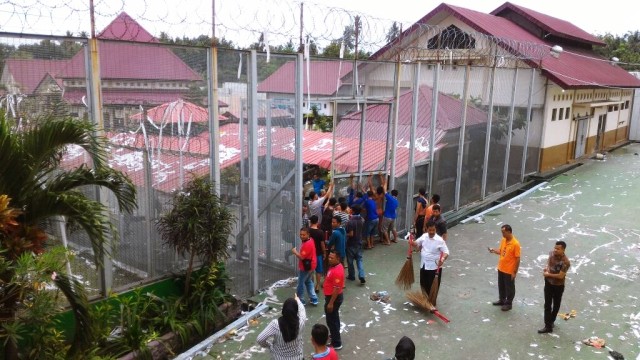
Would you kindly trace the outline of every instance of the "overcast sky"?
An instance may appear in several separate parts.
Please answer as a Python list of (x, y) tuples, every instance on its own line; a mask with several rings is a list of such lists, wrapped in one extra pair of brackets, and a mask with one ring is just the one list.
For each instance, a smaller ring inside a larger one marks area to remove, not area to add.
[[(510, 0), (510, 2), (548, 15), (568, 21), (592, 34), (601, 34), (610, 33), (622, 35), (628, 31), (640, 30), (640, 1), (634, 0), (610, 0), (601, 2), (578, 0)], [(316, 2), (326, 4), (330, 6), (338, 6), (348, 9), (353, 9), (371, 14), (378, 17), (410, 21), (414, 22), (432, 10), (443, 2), (430, 0), (394, 0), (390, 1), (362, 0), (325, 0)], [(450, 0), (444, 2), (448, 4), (467, 8), (485, 13), (489, 13), (504, 4), (507, 0)], [(372, 4), (387, 4), (391, 6), (372, 6)]]
[[(337, 37), (357, 12), (367, 17), (372, 46), (382, 46), (381, 41), (392, 20), (400, 22), (405, 28), (438, 6), (442, 2), (425, 0), (317, 0), (305, 1), (304, 32), (317, 38), (320, 43)], [(215, 0), (217, 15), (216, 36), (223, 36), (239, 45), (247, 45), (255, 41), (262, 32), (269, 32), (272, 44), (279, 44), (289, 39), (297, 43), (299, 36), (299, 0)], [(100, 31), (120, 12), (124, 10), (157, 37), (162, 30), (173, 37), (211, 35), (212, 0), (95, 0), (96, 12), (96, 30)], [(43, 34), (64, 35), (67, 30), (76, 33), (90, 30), (88, 6), (89, 0), (0, 0), (0, 31)], [(582, 0), (515, 0), (515, 4), (568, 21), (594, 35), (609, 33), (621, 35), (629, 31), (640, 30), (640, 0), (611, 0), (604, 2), (589, 2)], [(486, 13), (490, 12), (503, 4), (504, 0), (449, 0), (448, 4), (464, 7)]]

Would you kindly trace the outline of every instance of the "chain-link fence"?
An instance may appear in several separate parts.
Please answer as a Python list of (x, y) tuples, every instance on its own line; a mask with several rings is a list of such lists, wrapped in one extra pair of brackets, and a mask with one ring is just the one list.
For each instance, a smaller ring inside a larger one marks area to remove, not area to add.
[[(233, 293), (244, 297), (278, 280), (296, 275), (297, 261), (290, 249), (299, 244), (298, 231), (302, 224), (302, 205), (309, 189), (305, 184), (317, 170), (327, 171), (336, 183), (335, 196), (347, 196), (351, 177), (359, 191), (374, 190), (381, 185), (380, 175), (389, 176), (388, 189), (399, 190), (396, 226), (401, 233), (411, 227), (418, 188), (440, 194), (444, 212), (452, 212), (513, 186), (538, 169), (544, 88), (539, 72), (529, 68), (495, 63), (485, 66), (459, 65), (447, 62), (394, 62), (311, 58), (304, 61), (302, 55), (270, 54), (218, 48), (218, 69), (212, 69), (211, 48), (106, 40), (99, 41), (96, 69), (86, 39), (63, 37), (19, 37), (5, 33), (0, 36), (5, 55), (2, 59), (2, 105), (17, 121), (38, 122), (44, 112), (96, 122), (100, 117), (92, 116), (92, 102), (101, 99), (101, 125), (109, 142), (109, 165), (126, 173), (138, 188), (137, 210), (131, 214), (119, 214), (111, 194), (86, 188), (87, 195), (106, 204), (112, 210), (111, 217), (121, 237), (103, 271), (97, 273), (87, 237), (78, 229), (66, 229), (63, 221), (51, 222), (49, 231), (77, 252), (71, 271), (84, 280), (93, 295), (104, 294), (107, 289), (124, 289), (178, 272), (186, 266), (184, 260), (162, 244), (154, 223), (167, 207), (167, 200), (192, 176), (219, 174), (222, 199), (238, 218), (229, 242), (229, 268)], [(82, 151), (69, 148), (62, 162), (67, 169), (87, 162)], [(218, 168), (212, 168), (211, 144), (216, 144), (220, 159)], [(219, 132), (215, 134), (209, 112), (217, 106)], [(216, 105), (210, 84), (215, 70), (218, 76)], [(100, 80), (100, 96), (96, 96), (92, 82)]]

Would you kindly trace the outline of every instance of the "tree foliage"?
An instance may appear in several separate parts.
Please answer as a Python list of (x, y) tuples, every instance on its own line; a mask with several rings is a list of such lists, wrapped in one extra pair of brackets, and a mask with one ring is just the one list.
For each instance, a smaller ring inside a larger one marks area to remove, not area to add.
[(191, 289), (190, 283), (195, 261), (198, 260), (205, 265), (216, 263), (228, 257), (227, 249), (228, 241), (235, 219), (231, 211), (225, 207), (216, 193), (212, 182), (204, 177), (194, 177), (185, 185), (184, 189), (175, 192), (171, 201), (171, 209), (160, 217), (157, 223), (159, 232), (166, 244), (176, 250), (179, 254), (188, 258), (188, 265), (186, 270), (184, 294), (187, 298)]
[[(20, 129), (0, 111), (0, 200), (1, 223), (0, 228), (0, 326), (0, 338), (12, 337), (11, 329), (26, 324), (17, 317), (26, 308), (33, 314), (34, 309), (31, 302), (35, 298), (49, 301), (34, 291), (33, 282), (44, 283), (44, 278), (59, 270), (65, 262), (58, 257), (48, 255), (52, 250), (45, 246), (48, 236), (41, 224), (52, 218), (64, 217), (84, 230), (90, 240), (98, 266), (108, 251), (109, 235), (117, 236), (109, 217), (109, 210), (103, 203), (89, 198), (82, 192), (83, 188), (96, 186), (108, 189), (114, 194), (121, 212), (131, 212), (135, 207), (135, 187), (124, 174), (109, 167), (107, 163), (103, 139), (95, 135), (95, 128), (87, 123), (67, 118), (51, 117)], [(77, 333), (81, 335), (89, 333), (86, 317), (85, 301), (80, 287), (71, 279), (61, 278), (55, 283), (60, 287), (71, 305), (76, 316)], [(63, 152), (70, 146), (77, 146), (85, 150), (93, 164), (93, 168), (83, 166), (67, 170), (60, 168)], [(18, 349), (14, 340), (4, 349), (7, 360), (17, 358)], [(71, 351), (79, 350), (80, 344), (74, 344)], [(80, 340), (86, 344), (88, 337)], [(46, 334), (57, 337), (55, 333)]]
[(613, 57), (619, 58), (619, 65), (623, 68), (629, 71), (636, 71), (640, 70), (640, 31), (629, 31), (623, 35), (613, 35), (609, 33), (599, 36), (600, 39), (607, 44), (603, 47), (596, 47), (595, 51), (604, 57), (610, 59)]
[(385, 38), (387, 42), (390, 42), (394, 40), (400, 36), (401, 30), (397, 22), (394, 21), (388, 31)]

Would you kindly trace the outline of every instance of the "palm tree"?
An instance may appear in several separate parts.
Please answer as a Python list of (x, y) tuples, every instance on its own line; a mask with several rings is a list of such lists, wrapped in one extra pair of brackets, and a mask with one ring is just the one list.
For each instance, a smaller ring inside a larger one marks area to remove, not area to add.
[[(80, 187), (93, 186), (105, 188), (114, 193), (121, 211), (130, 212), (135, 208), (135, 187), (124, 174), (109, 167), (106, 161), (105, 140), (96, 134), (94, 127), (88, 123), (67, 118), (60, 119), (48, 118), (31, 127), (19, 129), (12, 125), (10, 120), (0, 110), (0, 195), (7, 195), (11, 200), (11, 207), (17, 209), (14, 225), (10, 232), (0, 232), (0, 261), (10, 265), (0, 267), (0, 339), (2, 335), (2, 324), (14, 318), (19, 305), (20, 283), (11, 282), (14, 269), (10, 264), (17, 262), (21, 255), (30, 253), (36, 255), (43, 253), (46, 234), (40, 225), (44, 220), (61, 216), (76, 224), (86, 232), (93, 248), (97, 264), (101, 265), (101, 259), (110, 253), (106, 246), (109, 234), (116, 234), (109, 218), (108, 209), (104, 204), (89, 198), (80, 191)], [(92, 161), (92, 167), (83, 165), (74, 169), (61, 169), (60, 165), (65, 148), (76, 145), (84, 149)], [(82, 296), (72, 281), (56, 281), (58, 287), (66, 287), (63, 291), (72, 307), (83, 306), (86, 302), (78, 300)], [(5, 350), (5, 359), (14, 359), (18, 348), (6, 345)], [(87, 333), (87, 329), (76, 329), (76, 333)], [(83, 312), (75, 308), (73, 313), (78, 314)], [(87, 324), (83, 321), (75, 324)]]

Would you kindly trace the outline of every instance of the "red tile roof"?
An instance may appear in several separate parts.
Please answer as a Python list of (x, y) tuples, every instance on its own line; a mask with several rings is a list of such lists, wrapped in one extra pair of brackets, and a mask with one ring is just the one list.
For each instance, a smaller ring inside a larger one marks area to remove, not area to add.
[[(147, 110), (147, 117), (149, 118), (158, 124), (165, 123), (175, 123), (184, 122), (185, 124), (190, 121), (195, 122), (204, 123), (208, 122), (208, 109), (180, 99), (174, 101), (163, 104)], [(135, 120), (140, 120), (142, 117), (142, 113), (131, 115), (130, 119)], [(226, 120), (226, 116), (219, 115), (219, 120)]]
[[(534, 57), (526, 61), (530, 66), (541, 69), (542, 73), (563, 88), (589, 88), (606, 86), (629, 88), (635, 88), (640, 87), (640, 80), (636, 79), (623, 69), (617, 66), (612, 66), (608, 60), (602, 58), (594, 52), (568, 46), (564, 46), (564, 52), (557, 58), (546, 56), (541, 60)], [(395, 46), (402, 46), (401, 40), (419, 29), (422, 24), (428, 24), (431, 19), (440, 19), (447, 14), (455, 17), (466, 24), (477, 32), (500, 38), (512, 40), (501, 44), (507, 51), (526, 57), (537, 54), (527, 54), (522, 48), (512, 48), (509, 44), (525, 43), (540, 48), (550, 48), (556, 44), (540, 39), (509, 20), (501, 17), (447, 4), (441, 4), (405, 31), (402, 36), (391, 42), (374, 54), (371, 58), (378, 58)]]
[[(203, 80), (200, 76), (168, 48), (155, 45), (136, 44), (112, 41), (100, 41), (98, 46), (100, 67), (100, 74), (102, 79), (167, 80), (177, 81), (181, 80), (192, 81)], [(64, 78), (85, 78), (84, 57), (82, 50), (73, 57), (65, 68), (59, 75)]]
[(606, 45), (603, 41), (581, 29), (567, 21), (550, 16), (521, 6), (507, 2), (498, 8), (490, 13), (497, 16), (504, 16), (510, 12), (514, 12), (532, 22), (537, 26), (550, 34), (559, 37), (600, 46)]
[[(310, 63), (310, 81), (308, 85), (306, 66), (306, 62), (303, 72), (303, 94), (330, 96), (335, 93), (340, 79), (352, 70), (353, 61), (326, 60), (312, 60)], [(263, 92), (295, 94), (295, 62), (289, 60), (277, 70), (258, 85), (258, 92)]]
[(122, 12), (101, 32), (97, 36), (98, 39), (103, 39), (119, 40), (141, 42), (151, 42), (155, 43), (159, 42), (155, 37), (148, 32), (133, 19), (126, 12)]
[(27, 95), (32, 94), (43, 79), (47, 73), (54, 75), (58, 73), (61, 69), (65, 67), (67, 60), (26, 59), (7, 59), (5, 63), (5, 68), (14, 79), (20, 87), (22, 93)]
[[(443, 93), (439, 93), (438, 102), (436, 129), (444, 131), (460, 128), (461, 124), (463, 102), (459, 99)], [(371, 105), (367, 107), (364, 138), (377, 140), (386, 141), (387, 127), (391, 106), (385, 105)], [(424, 85), (419, 88), (418, 101), (418, 109), (417, 138), (424, 137), (428, 140), (431, 126), (432, 100), (433, 88)], [(398, 118), (398, 129), (397, 134), (398, 142), (409, 140), (411, 128), (411, 120), (413, 105), (413, 89), (400, 94)], [(343, 117), (337, 127), (338, 135), (352, 137), (358, 137), (361, 112), (356, 112)], [(488, 116), (486, 112), (468, 104), (466, 126), (486, 123)]]
[[(189, 173), (201, 175), (207, 174), (209, 170), (209, 135), (207, 131), (188, 139), (165, 135), (160, 139), (158, 135), (149, 135), (147, 141), (153, 151), (152, 179), (154, 188), (167, 192), (175, 190), (178, 186), (180, 174), (180, 164), (179, 149), (183, 150), (182, 163), (185, 182)], [(146, 148), (143, 132), (135, 133), (106, 133), (110, 143), (114, 145), (111, 150), (109, 165), (128, 174), (136, 185), (144, 186), (144, 173), (142, 149)], [(331, 169), (332, 134), (315, 131), (303, 131), (303, 162)], [(221, 169), (236, 164), (241, 160), (239, 133), (240, 128), (238, 124), (228, 124), (220, 127), (220, 155)], [(335, 167), (338, 172), (357, 172), (359, 138), (336, 137), (336, 148)], [(294, 129), (274, 127), (271, 132), (271, 151), (273, 157), (286, 160), (293, 161), (295, 156)], [(366, 140), (364, 145), (366, 150), (363, 160), (363, 171), (377, 171), (383, 169), (386, 146), (384, 141)], [(408, 170), (408, 144), (400, 144), (397, 151), (396, 176), (403, 176)], [(84, 160), (83, 152), (79, 148), (71, 147), (64, 157), (63, 166), (69, 168), (81, 164)], [(258, 156), (265, 156), (267, 141), (265, 127), (258, 126)], [(428, 148), (417, 144), (416, 149), (416, 161), (422, 161), (429, 158)], [(436, 140), (440, 142), (443, 133), (441, 131)], [(437, 149), (444, 145), (438, 143)]]

